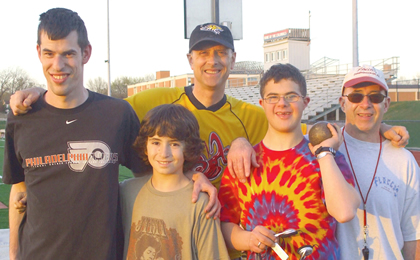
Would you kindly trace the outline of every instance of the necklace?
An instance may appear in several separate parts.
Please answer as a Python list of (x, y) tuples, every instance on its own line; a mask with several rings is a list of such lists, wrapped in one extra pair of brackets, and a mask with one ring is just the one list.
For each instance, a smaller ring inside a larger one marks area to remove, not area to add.
[(380, 133), (379, 132), (380, 143), (380, 147), (377, 161), (373, 177), (368, 190), (366, 194), (366, 198), (364, 198), (353, 167), (352, 162), (350, 157), (344, 135), (344, 131), (345, 127), (343, 127), (342, 132), (343, 139), (345, 147), (349, 161), (352, 171), (355, 180), (361, 197), (363, 202), (364, 222), (364, 228), (363, 226), (364, 234), (364, 247), (362, 250), (363, 255), (365, 260), (369, 259), (369, 250), (367, 246), (367, 240), (368, 230), (367, 219), (366, 206), (367, 200), (375, 178), (381, 154), (382, 146), (382, 137)]

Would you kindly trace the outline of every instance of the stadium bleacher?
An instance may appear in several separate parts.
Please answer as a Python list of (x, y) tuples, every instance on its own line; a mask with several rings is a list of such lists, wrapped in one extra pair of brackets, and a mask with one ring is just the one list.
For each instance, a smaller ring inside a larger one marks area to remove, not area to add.
[[(341, 86), (345, 75), (331, 75), (309, 79), (307, 81), (307, 94), (311, 99), (311, 100), (308, 106), (304, 111), (302, 118), (303, 120), (307, 120), (327, 110), (339, 105), (339, 101)], [(259, 105), (260, 94), (259, 93), (259, 85), (255, 86), (232, 88), (226, 88), (225, 93), (236, 98), (252, 104)]]

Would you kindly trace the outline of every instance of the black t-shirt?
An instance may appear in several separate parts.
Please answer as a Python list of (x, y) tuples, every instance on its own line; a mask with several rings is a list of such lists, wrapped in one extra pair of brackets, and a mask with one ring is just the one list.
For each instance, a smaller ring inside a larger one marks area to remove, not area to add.
[(118, 196), (118, 170), (120, 163), (137, 173), (140, 169), (140, 160), (131, 146), (137, 136), (139, 128), (139, 121), (131, 106), (125, 101), (112, 98), (89, 91), (89, 98), (81, 105), (73, 109), (58, 109), (47, 104), (42, 97), (33, 105), (33, 109), (25, 116), (13, 116), (10, 112), (7, 123), (3, 178), (4, 183), (12, 184), (25, 181), (27, 188), (27, 210), (19, 230), (20, 255), (22, 259), (118, 259), (117, 240), (117, 227), (120, 223)]

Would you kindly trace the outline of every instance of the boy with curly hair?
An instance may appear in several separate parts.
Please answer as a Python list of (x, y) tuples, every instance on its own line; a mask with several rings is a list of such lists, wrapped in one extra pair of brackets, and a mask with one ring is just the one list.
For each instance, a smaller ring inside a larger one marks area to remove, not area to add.
[[(154, 259), (229, 259), (227, 251), (220, 228), (220, 220), (206, 219), (205, 207), (209, 198), (204, 194), (200, 194), (197, 202), (193, 205), (190, 198), (194, 183), (183, 174), (192, 168), (197, 162), (204, 147), (204, 142), (200, 139), (198, 122), (192, 113), (180, 105), (167, 104), (156, 107), (148, 112), (142, 122), (138, 137), (133, 145), (139, 155), (151, 168), (153, 174), (145, 177), (131, 179), (121, 183), (121, 197), (123, 209), (123, 223), (126, 243), (124, 253), (126, 259), (141, 259), (144, 253), (152, 254)], [(149, 250), (140, 250), (139, 243), (141, 239), (142, 247)], [(150, 246), (158, 242), (160, 246)]]

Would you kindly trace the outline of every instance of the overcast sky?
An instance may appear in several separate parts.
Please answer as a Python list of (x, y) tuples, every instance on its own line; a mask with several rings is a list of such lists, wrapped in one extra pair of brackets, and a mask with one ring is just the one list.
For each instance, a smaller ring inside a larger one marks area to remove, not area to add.
[[(141, 76), (161, 70), (170, 70), (172, 75), (179, 75), (191, 72), (186, 57), (189, 41), (184, 39), (184, 13), (183, 0), (110, 0), (111, 68), (111, 79), (121, 76)], [(312, 63), (325, 56), (330, 58), (339, 59), (341, 64), (352, 63), (352, 0), (295, 0), (291, 1), (271, 0), (242, 0), (243, 20), (243, 40), (235, 41), (235, 46), (237, 53), (237, 61), (263, 61), (263, 34), (289, 28), (308, 28), (309, 22), (308, 14), (311, 10), (311, 41), (310, 62)], [(64, 7), (77, 11), (85, 22), (93, 49), (92, 57), (85, 67), (85, 83), (91, 78), (102, 77), (107, 80), (107, 64), (103, 61), (107, 60), (107, 9), (106, 0), (74, 0), (70, 1), (52, 0), (22, 0), (18, 1), (8, 0), (0, 0), (0, 70), (15, 66), (19, 66), (40, 83), (45, 84), (41, 66), (36, 53), (36, 37), (39, 15), (51, 8)], [(395, 56), (400, 56), (400, 75), (410, 79), (420, 73), (420, 56), (419, 45), (420, 41), (418, 13), (420, 9), (420, 1), (406, 0), (359, 0), (359, 61), (365, 61), (389, 58)]]

